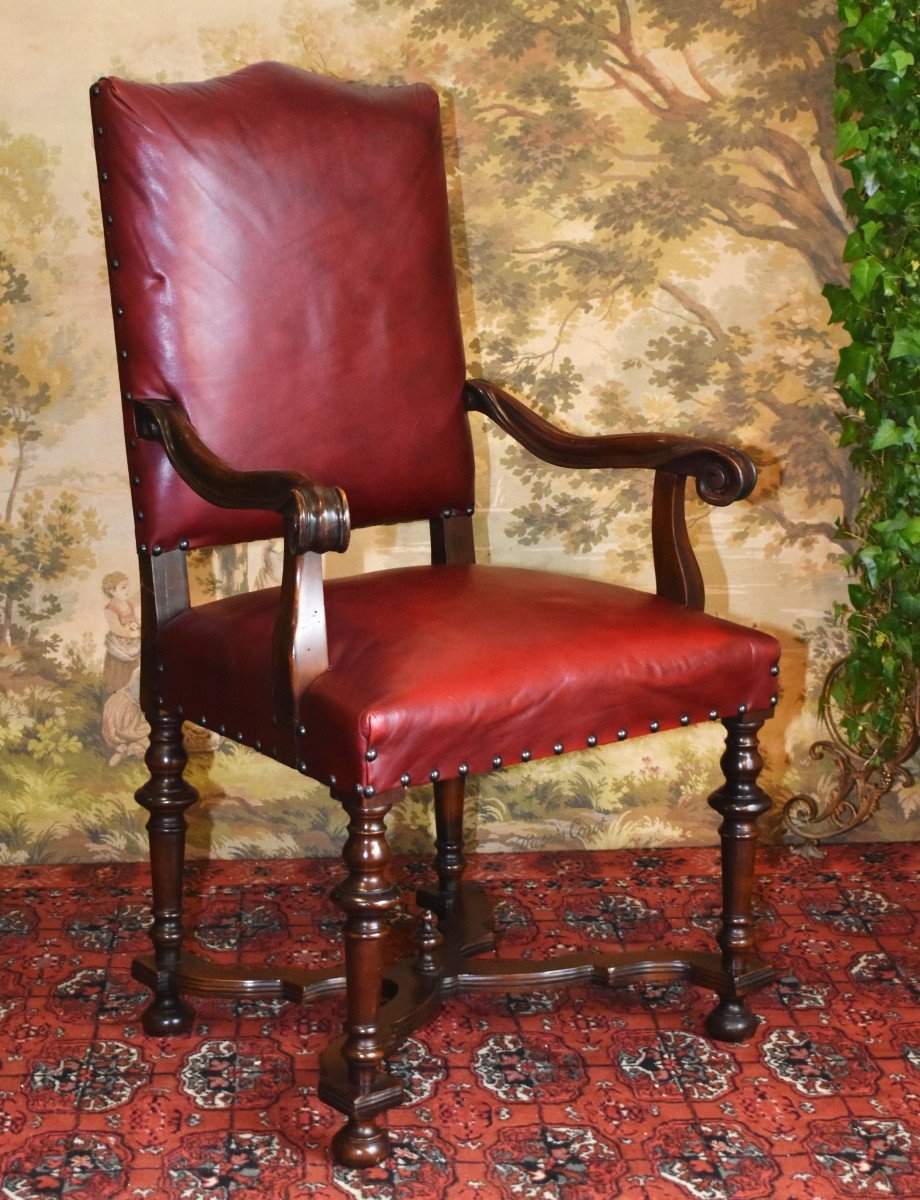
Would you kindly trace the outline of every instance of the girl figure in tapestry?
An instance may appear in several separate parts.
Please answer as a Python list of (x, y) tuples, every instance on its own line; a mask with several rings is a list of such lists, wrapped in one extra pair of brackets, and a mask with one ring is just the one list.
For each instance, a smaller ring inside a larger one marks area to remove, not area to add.
[(127, 758), (142, 758), (145, 753), (150, 729), (139, 702), (139, 667), (134, 667), (125, 686), (119, 688), (106, 699), (102, 716), (102, 736), (112, 753), (108, 761), (108, 766), (115, 766)]
[(138, 664), (140, 652), (140, 627), (134, 607), (129, 596), (129, 579), (124, 573), (116, 571), (107, 574), (102, 581), (103, 594), (108, 598), (104, 610), (108, 628), (105, 639), (105, 659), (103, 669), (103, 694), (107, 697), (125, 686)]

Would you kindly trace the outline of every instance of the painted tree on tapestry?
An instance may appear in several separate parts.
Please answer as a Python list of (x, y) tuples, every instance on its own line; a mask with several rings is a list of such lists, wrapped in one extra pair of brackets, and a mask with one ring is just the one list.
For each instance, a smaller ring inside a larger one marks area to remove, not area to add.
[(82, 507), (76, 493), (42, 471), (42, 450), (67, 432), (72, 409), (82, 398), (80, 384), (90, 378), (74, 323), (60, 312), (59, 294), (77, 222), (62, 216), (52, 188), (57, 155), (35, 136), (16, 136), (0, 125), (0, 509), (0, 794), (0, 861), (40, 861), (50, 855), (59, 831), (54, 822), (59, 813), (88, 812), (87, 799), (65, 764), (79, 763), (83, 773), (98, 740), (98, 678), (86, 647), (64, 646), (54, 624), (70, 597), (71, 583), (94, 565), (94, 542), (104, 533), (94, 509)]
[[(834, 517), (854, 502), (852, 476), (836, 446), (831, 385), (835, 358), (819, 287), (840, 276), (844, 228), (841, 174), (833, 159), (832, 86), (834, 5), (774, 0), (752, 5), (676, 0), (608, 0), (598, 3), (437, 0), (355, 0), (360, 10), (377, 15), (401, 6), (410, 17), (401, 77), (444, 78), (454, 101), (475, 278), (482, 364), (552, 412), (566, 412), (588, 386), (595, 405), (578, 416), (595, 428), (707, 430), (735, 441), (747, 435), (765, 473), (756, 497), (734, 529), (737, 540), (757, 530), (770, 553), (794, 541), (800, 551), (833, 552)], [(553, 535), (571, 550), (585, 550), (606, 539), (613, 521), (634, 508), (646, 520), (636, 481), (612, 489), (606, 475), (542, 470), (510, 448), (505, 458), (531, 495), (514, 513), (510, 532), (525, 543)], [(609, 383), (589, 382), (567, 350), (574, 333), (622, 323), (639, 310), (655, 333), (636, 342), (638, 350), (611, 362)], [(802, 275), (798, 293), (763, 303), (778, 263)], [(783, 496), (777, 493), (779, 462), (765, 462), (757, 443), (782, 447)], [(637, 390), (672, 393), (672, 404), (636, 405)], [(737, 273), (735, 287), (711, 286), (716, 263)]]
[(0, 642), (9, 648), (18, 634), (20, 641), (61, 611), (59, 588), (71, 575), (84, 573), (94, 562), (92, 545), (102, 532), (94, 509), (81, 510), (76, 494), (65, 489), (51, 494), (27, 485), (41, 439), (47, 440), (56, 423), (49, 419), (49, 407), (72, 390), (79, 363), (73, 331), (60, 325), (53, 312), (63, 253), (74, 232), (76, 223), (61, 217), (50, 186), (56, 159), (45, 143), (33, 136), (16, 137), (0, 126), (0, 314), (0, 456), (2, 491), (0, 498)]

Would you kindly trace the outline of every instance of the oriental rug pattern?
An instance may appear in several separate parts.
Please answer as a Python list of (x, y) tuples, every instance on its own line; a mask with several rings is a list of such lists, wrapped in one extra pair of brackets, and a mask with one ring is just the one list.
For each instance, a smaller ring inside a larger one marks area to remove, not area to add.
[[(777, 849), (765, 851), (759, 882), (759, 925), (764, 955), (778, 967), (778, 979), (753, 1005), (765, 1020), (747, 1046), (716, 1045), (700, 1032), (711, 997), (683, 986), (466, 996), (449, 1001), (435, 1022), (406, 1041), (391, 1067), (406, 1079), (409, 1102), (389, 1115), (396, 1149), (387, 1166), (366, 1174), (331, 1167), (327, 1143), (340, 1118), (316, 1100), (317, 1054), (342, 1020), (338, 998), (309, 1005), (199, 1001), (194, 1034), (158, 1042), (144, 1037), (137, 1018), (147, 995), (128, 975), (131, 956), (146, 948), (146, 868), (132, 863), (0, 869), (0, 1195), (9, 1200), (159, 1198), (166, 1200), (292, 1200), (312, 1195), (370, 1200), (812, 1200), (920, 1196), (920, 846), (834, 846), (820, 863)], [(718, 911), (715, 850), (672, 850), (474, 857), (469, 873), (491, 883), (508, 955), (673, 939), (706, 946)], [(334, 860), (194, 863), (189, 917), (199, 928), (192, 947), (227, 961), (255, 957), (314, 966), (334, 957), (339, 918), (327, 895), (341, 870)], [(396, 868), (412, 887), (429, 878), (426, 864), (402, 861)]]

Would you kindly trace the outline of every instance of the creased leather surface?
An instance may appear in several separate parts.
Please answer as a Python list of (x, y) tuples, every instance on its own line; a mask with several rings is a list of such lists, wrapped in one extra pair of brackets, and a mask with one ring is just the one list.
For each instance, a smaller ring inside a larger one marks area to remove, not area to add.
[[(568, 750), (584, 748), (590, 735), (601, 744), (614, 741), (623, 727), (630, 738), (648, 733), (653, 720), (664, 730), (679, 725), (684, 715), (693, 723), (737, 714), (739, 708), (768, 709), (778, 681), (770, 672), (780, 655), (775, 638), (640, 592), (595, 581), (520, 569), (485, 566), (439, 566), (398, 569), (327, 583), (326, 592), (330, 669), (310, 686), (299, 707), (306, 734), (300, 740), (299, 755), (310, 775), (323, 780), (335, 774), (339, 788), (363, 784), (387, 791), (407, 773), (415, 785), (437, 770), (442, 778), (455, 777), (462, 762), (475, 774), (491, 769), (496, 756), (511, 765), (527, 750), (533, 759), (549, 756), (558, 742)], [(199, 710), (233, 734), (271, 746), (270, 641), (278, 593), (272, 590), (211, 603), (178, 616), (165, 626), (160, 637), (164, 702), (181, 705), (192, 720)]]
[[(122, 390), (135, 396), (179, 400), (207, 445), (236, 468), (301, 470), (319, 483), (344, 487), (355, 525), (421, 518), (472, 503), (473, 456), (462, 401), (464, 367), (450, 239), (437, 95), (427, 85), (387, 88), (343, 84), (275, 63), (262, 63), (205, 83), (152, 86), (106, 79), (92, 102), (102, 199), (113, 301)], [(137, 542), (170, 550), (185, 538), (193, 547), (276, 535), (281, 527), (277, 515), (216, 509), (198, 498), (175, 476), (158, 445), (134, 441), (133, 418), (128, 414), (129, 468), (141, 481), (134, 489)]]

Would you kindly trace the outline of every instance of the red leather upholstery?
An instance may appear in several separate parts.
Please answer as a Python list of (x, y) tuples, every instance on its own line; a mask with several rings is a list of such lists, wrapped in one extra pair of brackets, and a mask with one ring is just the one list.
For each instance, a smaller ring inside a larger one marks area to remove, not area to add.
[[(160, 86), (101, 80), (93, 111), (123, 393), (179, 401), (207, 446), (238, 469), (273, 468), (302, 471), (319, 483), (344, 487), (355, 526), (420, 518), (472, 504), (473, 455), (461, 397), (465, 373), (451, 252), (437, 95), (426, 85), (386, 88), (341, 84), (275, 63), (263, 63), (205, 83)], [(281, 530), (276, 515), (216, 509), (194, 495), (170, 468), (159, 445), (136, 440), (131, 412), (126, 414), (138, 544), (170, 550), (184, 540), (192, 547), (273, 536)]]
[[(326, 584), (330, 669), (310, 686), (299, 707), (305, 732), (298, 740), (299, 757), (309, 774), (324, 781), (334, 774), (339, 789), (371, 785), (379, 791), (397, 787), (405, 774), (414, 785), (428, 780), (433, 769), (443, 778), (456, 777), (461, 763), (473, 774), (491, 769), (496, 756), (505, 764), (550, 756), (558, 744), (568, 750), (617, 740), (621, 729), (630, 737), (699, 721), (773, 707), (779, 646), (772, 637), (639, 592), (595, 581), (526, 570), (485, 566), (436, 566), (392, 570)], [(162, 695), (167, 706), (182, 704), (189, 720), (205, 715), (209, 726), (270, 749), (274, 735), (271, 725), (270, 641), (278, 594), (274, 589), (211, 603), (176, 616), (160, 633)]]

